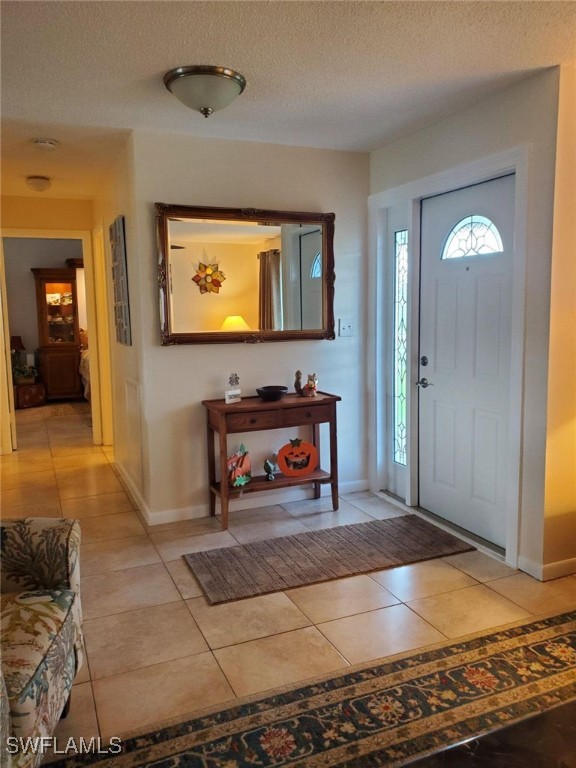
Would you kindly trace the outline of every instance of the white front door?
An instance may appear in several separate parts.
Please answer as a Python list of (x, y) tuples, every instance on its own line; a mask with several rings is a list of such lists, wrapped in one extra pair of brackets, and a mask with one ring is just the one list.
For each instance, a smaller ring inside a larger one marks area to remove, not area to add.
[(419, 502), (420, 506), (501, 547), (505, 547), (506, 519), (506, 485), (508, 465), (512, 275), (513, 262), (514, 174), (423, 200), (421, 214), (420, 355), (419, 378)]

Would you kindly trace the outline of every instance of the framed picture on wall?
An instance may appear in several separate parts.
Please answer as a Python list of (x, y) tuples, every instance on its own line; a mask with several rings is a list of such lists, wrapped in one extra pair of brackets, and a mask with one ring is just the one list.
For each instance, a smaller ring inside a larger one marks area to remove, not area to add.
[(131, 345), (131, 330), (128, 285), (126, 248), (125, 241), (125, 225), (124, 216), (118, 216), (109, 228), (112, 257), (112, 272), (114, 295), (114, 312), (117, 342), (126, 345)]

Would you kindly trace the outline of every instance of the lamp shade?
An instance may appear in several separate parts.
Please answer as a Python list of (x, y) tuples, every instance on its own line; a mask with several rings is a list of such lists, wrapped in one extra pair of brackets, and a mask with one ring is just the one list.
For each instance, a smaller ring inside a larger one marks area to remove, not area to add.
[(21, 336), (11, 336), (10, 341), (10, 347), (11, 351), (15, 352), (19, 352), (25, 350), (25, 347), (22, 340)]
[(205, 65), (179, 67), (164, 74), (164, 83), (167, 89), (171, 92), (186, 106), (208, 117), (214, 112), (228, 106), (236, 97), (242, 93), (246, 85), (246, 80), (242, 75), (228, 68)]
[(249, 326), (243, 317), (239, 315), (233, 316), (227, 316), (223, 322), (220, 330), (225, 331), (242, 331), (251, 330)]

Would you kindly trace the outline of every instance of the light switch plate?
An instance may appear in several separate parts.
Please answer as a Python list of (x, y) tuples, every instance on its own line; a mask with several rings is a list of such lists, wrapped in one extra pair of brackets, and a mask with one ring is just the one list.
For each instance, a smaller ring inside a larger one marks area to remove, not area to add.
[(338, 335), (341, 337), (352, 337), (355, 335), (354, 330), (353, 321), (349, 318), (339, 318), (338, 323)]

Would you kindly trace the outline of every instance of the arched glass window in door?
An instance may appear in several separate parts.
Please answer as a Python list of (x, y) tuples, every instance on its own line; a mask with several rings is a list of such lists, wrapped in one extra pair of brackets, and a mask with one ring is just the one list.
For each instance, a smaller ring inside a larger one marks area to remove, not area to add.
[(442, 260), (499, 253), (503, 253), (503, 243), (498, 229), (490, 219), (477, 214), (472, 214), (462, 219), (452, 228), (445, 241), (441, 256)]
[(310, 272), (310, 278), (312, 279), (321, 278), (322, 274), (322, 265), (321, 254), (319, 251), (314, 258), (312, 264)]

